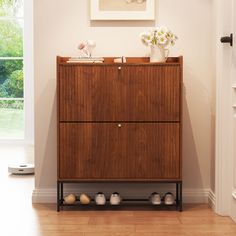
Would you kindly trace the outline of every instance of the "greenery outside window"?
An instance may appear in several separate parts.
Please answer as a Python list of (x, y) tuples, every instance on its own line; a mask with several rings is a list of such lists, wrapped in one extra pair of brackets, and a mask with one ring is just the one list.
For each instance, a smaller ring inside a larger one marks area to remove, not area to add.
[(23, 9), (23, 0), (0, 0), (0, 139), (24, 139), (24, 73), (23, 67), (24, 63), (23, 52), (23, 28), (24, 24)]

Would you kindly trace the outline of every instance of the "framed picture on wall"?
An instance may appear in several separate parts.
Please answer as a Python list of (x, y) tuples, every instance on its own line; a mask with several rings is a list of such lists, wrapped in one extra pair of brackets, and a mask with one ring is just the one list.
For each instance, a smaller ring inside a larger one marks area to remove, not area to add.
[(90, 0), (91, 8), (91, 20), (154, 20), (155, 18), (155, 0)]

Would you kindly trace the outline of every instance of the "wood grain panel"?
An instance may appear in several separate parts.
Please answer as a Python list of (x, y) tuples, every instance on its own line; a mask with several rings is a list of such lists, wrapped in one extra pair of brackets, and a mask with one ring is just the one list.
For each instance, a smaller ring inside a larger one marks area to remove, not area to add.
[(100, 123), (66, 124), (60, 123), (60, 138), (59, 179), (118, 179), (126, 180), (133, 179), (178, 179), (180, 175), (179, 138), (179, 124), (175, 123), (171, 124), (143, 123), (122, 123), (122, 127), (118, 128), (118, 123)]
[(123, 66), (121, 71), (122, 95), (122, 108), (121, 108), (119, 120), (128, 121), (180, 121), (180, 103), (179, 99), (180, 91), (180, 68), (177, 66), (150, 66)]
[(160, 124), (151, 124), (147, 123), (139, 124), (132, 123), (134, 124), (126, 124), (125, 126), (127, 133), (126, 139), (127, 145), (127, 149), (126, 156), (129, 160), (129, 169), (127, 170), (130, 178), (145, 179), (178, 179), (180, 174), (179, 163), (179, 124), (171, 124), (166, 123)]
[[(169, 58), (168, 63), (148, 63), (148, 58), (128, 58), (127, 64), (113, 64), (113, 58), (106, 58), (104, 64), (84, 64), (78, 63), (66, 64), (67, 58), (57, 57), (58, 73), (57, 87), (58, 99), (58, 178), (63, 180), (94, 181), (108, 181), (112, 180), (123, 181), (157, 181), (182, 180), (181, 145), (182, 133), (182, 72), (183, 58)], [(119, 122), (123, 123), (121, 129), (117, 126)]]
[(117, 67), (109, 66), (105, 67), (101, 66), (89, 66), (84, 65), (80, 66), (61, 66), (60, 69), (60, 121), (83, 121), (114, 120), (118, 116), (119, 98), (119, 90), (117, 80)]
[(179, 98), (180, 84), (180, 67), (171, 65), (164, 66), (152, 65), (147, 65), (139, 66), (135, 65), (113, 66), (84, 65), (70, 66), (60, 66), (60, 121), (151, 121), (180, 121), (180, 102)]

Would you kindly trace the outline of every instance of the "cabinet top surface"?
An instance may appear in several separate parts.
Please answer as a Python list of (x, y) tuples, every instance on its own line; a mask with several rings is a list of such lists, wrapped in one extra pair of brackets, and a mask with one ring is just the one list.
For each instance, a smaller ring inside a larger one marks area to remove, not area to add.
[(169, 65), (173, 65), (178, 66), (182, 64), (183, 58), (182, 56), (178, 57), (169, 57), (166, 62), (156, 63), (150, 63), (149, 61), (149, 57), (126, 57), (126, 63), (118, 63), (114, 62), (114, 59), (118, 57), (104, 57), (104, 62), (102, 63), (95, 63), (91, 62), (83, 63), (79, 62), (69, 63), (66, 62), (71, 58), (69, 57), (63, 57), (57, 56), (57, 61), (58, 65), (70, 65), (68, 66), (75, 65), (83, 65), (87, 66), (88, 65), (92, 66), (97, 65), (95, 66), (106, 65), (149, 65), (158, 65), (162, 66)]

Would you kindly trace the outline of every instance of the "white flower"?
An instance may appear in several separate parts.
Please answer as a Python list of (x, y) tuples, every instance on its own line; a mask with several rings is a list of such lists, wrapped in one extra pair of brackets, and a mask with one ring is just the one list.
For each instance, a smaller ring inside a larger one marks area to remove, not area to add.
[(158, 36), (164, 36), (162, 35), (166, 36), (168, 32), (168, 31), (167, 27), (163, 26), (161, 26), (158, 30), (157, 32)]
[(141, 40), (146, 46), (150, 46), (149, 45), (151, 42), (151, 36), (149, 32), (145, 32), (140, 34)]
[(159, 37), (158, 40), (158, 44), (160, 45), (164, 45), (168, 44), (168, 40), (165, 35), (163, 35)]
[(140, 36), (142, 43), (147, 46), (157, 46), (166, 47), (169, 45), (174, 45), (176, 40), (178, 39), (178, 37), (170, 31), (167, 27), (163, 26), (159, 27), (157, 27), (153, 29), (146, 32), (141, 33)]

